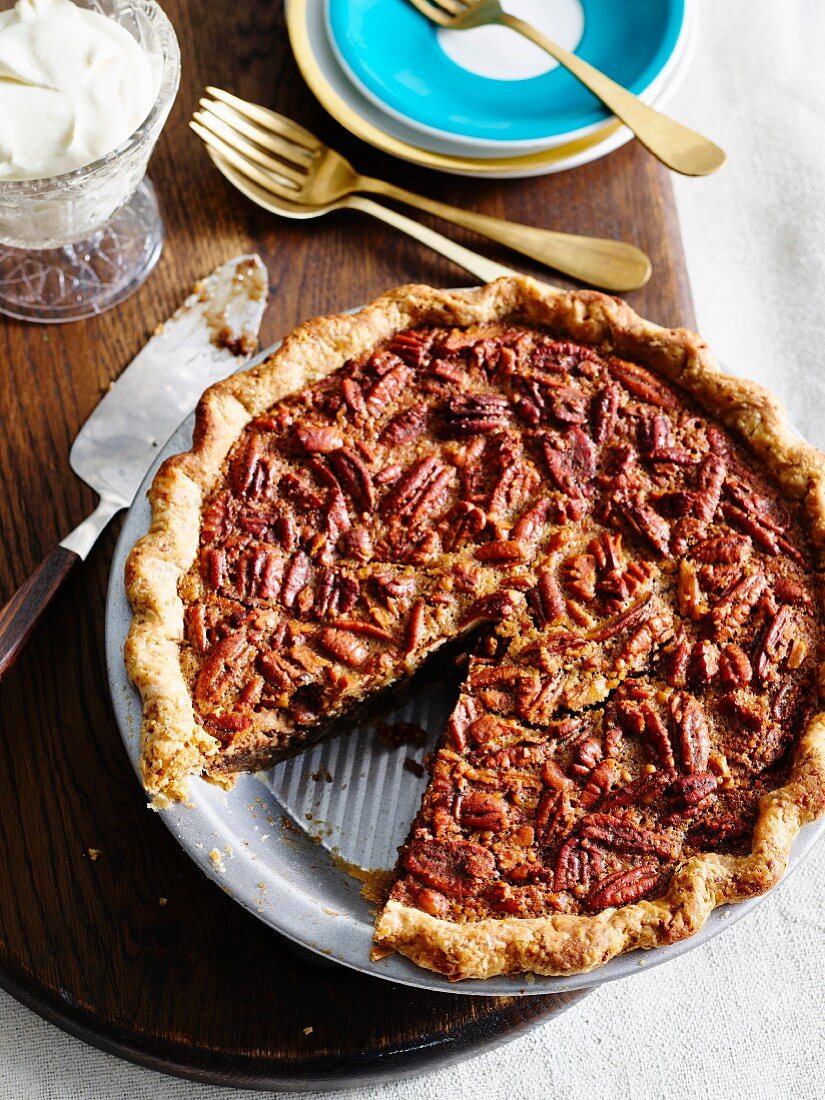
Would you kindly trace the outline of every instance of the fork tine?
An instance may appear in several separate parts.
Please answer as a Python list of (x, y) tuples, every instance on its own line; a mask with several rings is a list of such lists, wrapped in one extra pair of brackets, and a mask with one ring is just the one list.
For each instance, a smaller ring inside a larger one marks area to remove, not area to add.
[(270, 173), (264, 171), (201, 125), (196, 121), (190, 119), (189, 126), (204, 141), (208, 148), (214, 150), (246, 176), (258, 184), (265, 190), (279, 197), (296, 199), (299, 193), (295, 185), (288, 181), (281, 183)]
[(298, 171), (294, 168), (275, 159), (235, 131), (232, 127), (210, 114), (196, 111), (193, 116), (194, 120), (239, 153), (268, 171), (281, 175), (299, 186), (306, 182), (306, 174)]
[[(219, 154), (208, 147), (207, 151), (214, 164), (227, 180), (243, 194), (252, 201), (273, 213), (284, 215), (284, 207), (294, 207), (295, 213), (305, 213), (309, 218), (317, 212), (311, 208), (305, 208), (301, 204), (283, 196), (277, 196), (272, 192), (266, 191), (231, 165)], [(275, 199), (279, 200), (277, 204), (270, 200)]]
[(472, 5), (459, 0), (433, 0), (433, 3), (455, 16), (461, 15)]
[(204, 110), (239, 133), (249, 138), (264, 148), (269, 150), (296, 168), (309, 166), (316, 156), (303, 147), (282, 138), (249, 121), (233, 109), (222, 103), (202, 97), (198, 103)]
[(411, 0), (413, 5), (424, 17), (437, 25), (447, 27), (452, 20), (452, 16), (439, 6), (431, 3), (426, 0)]
[(241, 114), (282, 138), (292, 141), (313, 153), (320, 151), (321, 143), (312, 133), (286, 117), (271, 110), (249, 102), (213, 86), (207, 86), (206, 91), (214, 98), (234, 108)]
[(438, 25), (449, 27), (456, 17), (464, 13), (467, 9), (466, 5), (456, 0), (411, 0), (412, 4), (427, 18)]

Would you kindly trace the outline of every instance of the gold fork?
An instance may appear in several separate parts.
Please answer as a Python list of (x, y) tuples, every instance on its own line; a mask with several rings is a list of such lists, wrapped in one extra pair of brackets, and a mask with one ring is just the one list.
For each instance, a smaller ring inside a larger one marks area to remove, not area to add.
[(211, 149), (207, 152), (223, 176), (248, 198), (264, 209), (289, 219), (304, 220), (315, 218), (336, 210), (351, 209), (370, 215), (403, 232), (442, 255), (486, 283), (500, 277), (519, 275), (517, 271), (489, 259), (460, 245), (412, 219), (361, 196), (349, 195), (325, 205), (307, 207), (276, 197), (234, 168), (218, 154)]
[(704, 176), (717, 170), (725, 163), (725, 152), (708, 139), (658, 112), (577, 55), (566, 50), (523, 20), (504, 11), (499, 0), (411, 0), (412, 4), (424, 15), (439, 26), (455, 30), (464, 30), (492, 24), (508, 27), (534, 42), (570, 72), (620, 119), (649, 151), (669, 168), (688, 176)]
[(306, 209), (327, 207), (356, 192), (377, 194), (406, 203), (498, 242), (585, 283), (615, 291), (628, 291), (646, 284), (653, 268), (645, 252), (622, 241), (566, 234), (497, 219), (434, 201), (380, 180), (358, 174), (344, 158), (298, 124), (270, 110), (248, 102), (217, 88), (207, 87), (211, 99), (203, 98), (189, 125), (220, 158), (277, 199)]

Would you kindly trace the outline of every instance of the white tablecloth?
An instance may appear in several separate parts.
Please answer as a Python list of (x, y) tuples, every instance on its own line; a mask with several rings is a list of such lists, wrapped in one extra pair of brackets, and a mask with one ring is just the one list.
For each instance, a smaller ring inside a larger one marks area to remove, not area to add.
[[(707, 180), (675, 180), (700, 329), (725, 363), (769, 385), (784, 399), (796, 424), (814, 442), (825, 447), (825, 380), (821, 309), (825, 302), (825, 3), (817, 0), (700, 0), (700, 42), (688, 80), (671, 105), (671, 113), (717, 139), (731, 157), (723, 172)], [(556, 1022), (502, 1048), (452, 1069), (394, 1086), (326, 1096), (408, 1098), (412, 1100), (533, 1100), (638, 1097), (694, 1100), (701, 1097), (825, 1097), (825, 956), (823, 898), (825, 894), (825, 847), (755, 913), (712, 942), (667, 965), (598, 990)], [(0, 992), (0, 1097), (18, 1100), (97, 1098), (229, 1100), (238, 1093), (177, 1081), (122, 1063), (61, 1033)]]

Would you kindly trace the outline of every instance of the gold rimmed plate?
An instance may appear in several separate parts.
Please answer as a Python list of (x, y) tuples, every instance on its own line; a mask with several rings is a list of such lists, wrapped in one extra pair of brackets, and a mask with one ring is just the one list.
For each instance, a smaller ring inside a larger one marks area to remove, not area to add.
[[(514, 178), (543, 175), (576, 167), (608, 154), (631, 139), (631, 132), (615, 120), (576, 140), (526, 155), (499, 157), (459, 155), (446, 144), (423, 148), (418, 144), (422, 137), (401, 122), (391, 119), (365, 98), (349, 80), (335, 57), (325, 30), (323, 0), (287, 0), (286, 19), (290, 43), (300, 71), (310, 89), (324, 108), (348, 131), (376, 148), (414, 164), (454, 174), (492, 178)], [(689, 63), (694, 34), (692, 25), (688, 44), (662, 96), (679, 83)]]

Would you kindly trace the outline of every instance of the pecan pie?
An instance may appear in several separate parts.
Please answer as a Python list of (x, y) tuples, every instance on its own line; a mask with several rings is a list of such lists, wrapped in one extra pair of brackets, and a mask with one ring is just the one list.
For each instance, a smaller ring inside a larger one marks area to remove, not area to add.
[(587, 970), (626, 950), (677, 941), (698, 929), (714, 906), (763, 892), (780, 878), (795, 832), (825, 808), (825, 720), (820, 713), (820, 572), (825, 554), (825, 458), (791, 434), (777, 405), (759, 386), (721, 374), (698, 336), (651, 325), (624, 304), (594, 292), (559, 293), (527, 280), (510, 278), (467, 293), (403, 287), (353, 315), (316, 320), (296, 330), (265, 364), (210, 389), (199, 407), (193, 450), (164, 463), (152, 489), (153, 527), (130, 555), (126, 584), (136, 613), (126, 651), (129, 670), (144, 699), (143, 764), (146, 787), (156, 799), (183, 797), (188, 776), (199, 771), (223, 784), (299, 750), (394, 682), (407, 677), (441, 644), (462, 637), (469, 657), (460, 699), (431, 761), (431, 780), (377, 924), (376, 941), (454, 979), (526, 971), (550, 975)]

